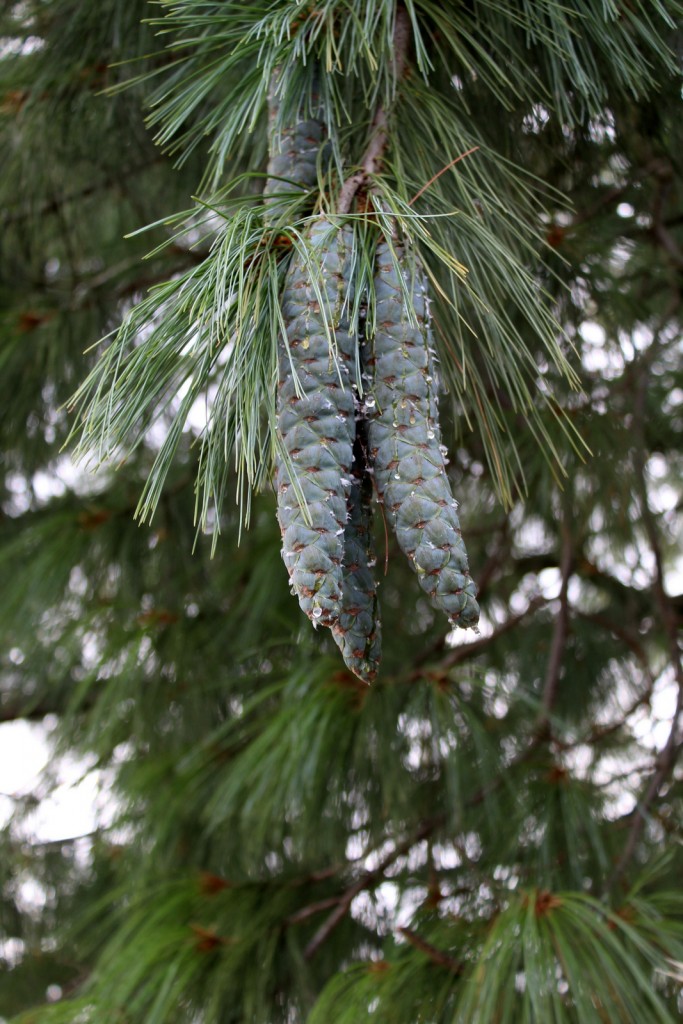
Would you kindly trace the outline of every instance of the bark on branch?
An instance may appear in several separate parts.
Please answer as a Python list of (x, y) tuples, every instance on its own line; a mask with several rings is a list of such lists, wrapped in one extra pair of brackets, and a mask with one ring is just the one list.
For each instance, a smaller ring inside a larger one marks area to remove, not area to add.
[[(354, 198), (359, 190), (381, 167), (388, 139), (388, 110), (382, 103), (376, 111), (372, 124), (369, 143), (360, 163), (359, 170), (344, 181), (336, 208), (340, 214), (346, 214), (350, 211)], [(393, 38), (395, 81), (397, 85), (405, 72), (410, 35), (410, 23), (407, 11), (400, 6), (396, 14)]]
[(409, 943), (422, 952), (431, 960), (439, 966), (456, 975), (460, 975), (464, 972), (464, 967), (462, 963), (431, 944), (420, 936), (414, 931), (407, 927), (399, 927), (397, 930)]

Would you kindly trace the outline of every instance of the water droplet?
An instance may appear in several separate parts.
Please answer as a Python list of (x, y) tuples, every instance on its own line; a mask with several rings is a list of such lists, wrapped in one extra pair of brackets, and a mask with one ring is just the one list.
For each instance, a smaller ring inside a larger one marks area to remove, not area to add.
[(338, 536), (342, 535), (344, 532), (344, 528), (338, 529), (340, 530), (335, 531), (335, 535)]
[(425, 377), (427, 383), (432, 383), (433, 381), (433, 377), (429, 375), (427, 375), (426, 378)]
[(446, 455), (448, 453), (448, 449), (445, 445), (441, 444), (440, 446), (439, 444), (439, 451), (440, 451), (442, 455)]
[(322, 615), (322, 610), (319, 606), (315, 606), (312, 611), (312, 615), (315, 619), (319, 619)]
[(370, 569), (371, 568), (375, 567), (377, 563), (377, 559), (375, 558), (371, 558), (367, 560), (367, 565)]
[(428, 430), (427, 435), (428, 439), (434, 439), (435, 437), (435, 432), (432, 430)]
[(399, 474), (398, 472), (394, 474), (394, 479), (399, 480), (401, 479), (400, 472)]
[(374, 397), (370, 396), (368, 396), (365, 401), (365, 404), (367, 408), (374, 408), (376, 404), (376, 401)]

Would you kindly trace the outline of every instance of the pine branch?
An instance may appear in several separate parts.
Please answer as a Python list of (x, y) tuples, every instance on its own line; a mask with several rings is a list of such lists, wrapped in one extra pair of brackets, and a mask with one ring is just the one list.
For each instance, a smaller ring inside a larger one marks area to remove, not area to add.
[(306, 906), (295, 912), (287, 917), (284, 922), (285, 925), (291, 925), (298, 924), (323, 911), (339, 905), (339, 897), (335, 896), (322, 899)]
[(678, 270), (683, 269), (683, 252), (666, 225), (664, 213), (665, 204), (671, 192), (674, 179), (674, 173), (671, 163), (667, 160), (658, 160), (654, 162), (653, 172), (657, 180), (657, 186), (653, 208), (652, 235), (666, 253), (671, 264)]
[[(40, 701), (32, 704), (20, 700), (0, 702), (0, 723), (8, 723), (18, 721), (39, 722), (52, 715), (61, 715), (64, 711), (64, 705), (69, 702), (66, 696), (61, 700), (45, 695)], [(94, 698), (85, 700), (80, 705), (82, 711), (89, 710), (94, 704), (96, 699)]]
[(553, 736), (553, 746), (562, 751), (570, 750), (580, 746), (595, 745), (601, 742), (606, 738), (623, 728), (628, 720), (640, 708), (650, 702), (654, 685), (654, 681), (651, 677), (651, 681), (644, 691), (636, 698), (616, 721), (604, 726), (597, 728), (589, 733), (570, 742), (565, 742)]
[[(512, 616), (498, 626), (488, 636), (481, 636), (471, 642), (460, 644), (438, 662), (438, 671), (444, 672), (463, 662), (479, 655), (493, 644), (502, 636), (513, 630), (525, 619), (539, 608), (546, 604), (546, 599), (539, 595), (531, 599), (527, 607), (522, 611)], [(416, 659), (416, 665), (421, 666), (430, 660), (436, 650), (432, 648)], [(411, 673), (410, 680), (417, 680), (424, 677), (424, 672), (419, 670)], [(439, 649), (442, 645), (443, 641), (439, 641)]]
[[(304, 951), (305, 959), (311, 960), (347, 914), (355, 897), (365, 890), (372, 887), (382, 879), (386, 870), (398, 859), (407, 853), (417, 844), (429, 836), (444, 820), (443, 815), (424, 823), (418, 831), (394, 847), (380, 862), (377, 867), (364, 873), (336, 899), (336, 906), (316, 932)], [(304, 914), (306, 908), (298, 913)]]
[(658, 798), (663, 787), (668, 780), (683, 749), (683, 736), (680, 729), (680, 720), (683, 713), (683, 687), (679, 686), (677, 701), (669, 734), (666, 741), (655, 762), (655, 769), (633, 813), (632, 821), (623, 851), (607, 884), (608, 889), (613, 888), (626, 872), (634, 856), (644, 828), (649, 816), (650, 809)]
[(541, 707), (535, 727), (536, 734), (544, 738), (549, 738), (551, 733), (550, 721), (558, 690), (563, 658), (569, 630), (568, 586), (573, 564), (573, 554), (571, 536), (566, 520), (561, 523), (561, 556), (560, 560), (561, 584), (559, 599), (560, 607), (555, 621), (549, 657), (543, 686)]
[(117, 825), (111, 825), (107, 826), (102, 826), (76, 835), (47, 840), (39, 840), (33, 839), (21, 845), (30, 846), (31, 851), (36, 850), (47, 851), (54, 850), (58, 850), (65, 846), (77, 843), (84, 840), (94, 840), (103, 835), (116, 829)]
[[(346, 179), (342, 187), (337, 204), (337, 211), (341, 214), (349, 213), (354, 199), (360, 188), (380, 170), (388, 140), (388, 113), (384, 104), (380, 104), (373, 118), (370, 141), (361, 161), (360, 170)], [(410, 22), (406, 9), (401, 6), (396, 13), (393, 41), (394, 74), (397, 87), (405, 71), (410, 37)]]
[(34, 218), (40, 218), (54, 214), (59, 213), (62, 207), (91, 197), (111, 188), (119, 188), (123, 180), (141, 173), (163, 162), (165, 158), (159, 155), (151, 158), (139, 164), (134, 164), (127, 168), (123, 168), (114, 175), (110, 175), (99, 181), (90, 184), (72, 192), (68, 192), (44, 201), (36, 206), (26, 203), (17, 208), (8, 207), (7, 211), (3, 211), (2, 222), (4, 226)]
[[(509, 529), (509, 512), (503, 519), (498, 531), (498, 539), (484, 566), (477, 576), (478, 598), (480, 602), (497, 570), (503, 562), (508, 547)], [(468, 530), (468, 536), (471, 536), (471, 530)]]
[(633, 430), (635, 441), (633, 456), (636, 484), (642, 519), (655, 563), (654, 596), (667, 642), (671, 664), (677, 688), (677, 700), (668, 736), (656, 759), (655, 769), (635, 810), (632, 822), (622, 854), (608, 882), (608, 888), (612, 888), (623, 876), (635, 854), (651, 808), (670, 776), (683, 749), (683, 731), (681, 720), (683, 713), (683, 664), (678, 632), (677, 610), (666, 590), (663, 556), (657, 521), (650, 505), (647, 486), (645, 421), (646, 415), (646, 400), (649, 381), (648, 368), (659, 346), (662, 328), (668, 323), (680, 305), (680, 296), (676, 291), (647, 352), (639, 364), (633, 418)]
[[(575, 614), (580, 618), (586, 621), (597, 625), (611, 633), (625, 645), (634, 655), (637, 659), (648, 680), (648, 693), (654, 689), (655, 679), (650, 666), (646, 650), (643, 645), (629, 629), (610, 619), (601, 613), (585, 612), (579, 609), (574, 609)], [(676, 595), (676, 599), (680, 599), (680, 595)]]
[(406, 927), (399, 927), (397, 930), (409, 943), (422, 952), (432, 961), (439, 966), (447, 970), (454, 975), (459, 976), (463, 974), (465, 967), (463, 963), (453, 958), (427, 941), (410, 928)]

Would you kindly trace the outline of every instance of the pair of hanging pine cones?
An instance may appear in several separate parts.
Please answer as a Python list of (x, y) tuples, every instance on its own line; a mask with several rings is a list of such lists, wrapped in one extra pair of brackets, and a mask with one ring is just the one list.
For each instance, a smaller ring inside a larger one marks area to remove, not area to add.
[[(479, 611), (454, 500), (445, 468), (446, 460), (438, 422), (437, 379), (430, 339), (427, 277), (419, 262), (400, 241), (386, 239), (378, 243), (374, 267), (375, 331), (371, 338), (352, 328), (352, 320), (362, 325), (362, 316), (354, 316), (353, 231), (321, 216), (310, 222), (305, 246), (294, 248), (280, 301), (286, 336), (279, 339), (278, 370), (276, 488), (284, 557), (293, 592), (313, 624), (329, 627), (349, 669), (367, 683), (376, 677), (380, 661), (381, 633), (372, 530), (373, 489), (431, 604), (447, 614), (452, 625), (476, 627)], [(309, 189), (316, 181), (316, 163), (324, 132), (318, 120), (300, 121), (277, 138), (272, 124), (278, 114), (277, 79), (273, 81), (270, 103), (272, 145), (266, 188), (268, 218), (272, 224), (286, 206), (289, 193)]]

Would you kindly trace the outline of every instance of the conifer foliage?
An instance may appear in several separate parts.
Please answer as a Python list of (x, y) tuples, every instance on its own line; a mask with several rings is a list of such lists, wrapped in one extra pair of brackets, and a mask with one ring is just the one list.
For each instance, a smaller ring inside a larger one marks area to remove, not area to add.
[[(41, 738), (48, 762), (37, 779), (0, 778), (0, 1023), (31, 1024), (674, 1024), (683, 1013), (681, 557), (683, 490), (681, 17), (679, 0), (305, 0), (16, 0), (0, 10), (0, 382), (3, 442), (0, 464), (0, 753)], [(81, 777), (91, 802), (85, 823), (70, 821), (64, 794)]]

